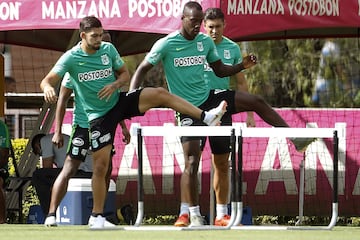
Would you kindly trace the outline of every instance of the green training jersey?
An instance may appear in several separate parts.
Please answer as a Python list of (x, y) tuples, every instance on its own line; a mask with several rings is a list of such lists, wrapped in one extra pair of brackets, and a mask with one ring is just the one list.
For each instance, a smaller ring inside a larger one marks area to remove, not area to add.
[[(1, 120), (0, 121), (0, 148), (5, 148), (10, 149), (10, 136), (7, 125)], [(0, 166), (0, 169), (8, 169), (8, 162), (5, 162), (7, 163), (3, 166)]]
[(70, 74), (74, 89), (79, 98), (79, 104), (82, 105), (87, 115), (88, 121), (104, 116), (108, 111), (114, 107), (118, 100), (119, 96), (119, 91), (115, 91), (109, 100), (104, 99), (102, 100), (97, 96), (98, 92), (105, 86), (112, 83), (116, 80), (114, 71), (122, 67), (124, 63), (116, 49), (111, 43), (106, 42), (102, 42), (99, 50), (98, 50), (93, 54), (88, 54), (83, 51), (80, 46), (80, 43), (75, 46), (62, 55), (55, 65), (52, 70), (62, 78), (67, 71)]
[(163, 65), (168, 86), (170, 92), (185, 99), (194, 105), (197, 106), (201, 105), (209, 96), (209, 88), (205, 81), (203, 72), (204, 70), (205, 61), (214, 62), (220, 59), (213, 41), (210, 37), (200, 32), (193, 40), (186, 40), (178, 30), (157, 41), (147, 55), (146, 60), (153, 65), (155, 65), (161, 61)]
[[(80, 102), (81, 101), (75, 91), (73, 91), (74, 93), (74, 104), (73, 119), (73, 123), (74, 125), (78, 125), (82, 128), (89, 128), (89, 126), (87, 116), (85, 111), (83, 107)], [(62, 81), (62, 85), (67, 88), (73, 90), (74, 90), (74, 87), (68, 74), (66, 74)]]
[[(219, 55), (223, 63), (228, 65), (232, 65), (237, 64), (242, 62), (242, 58), (240, 49), (239, 45), (226, 37), (223, 37), (222, 41), (218, 44), (215, 44)], [(206, 83), (208, 84), (210, 89), (229, 89), (230, 87), (230, 77), (226, 77), (222, 78), (216, 76), (209, 64), (205, 64), (205, 70), (204, 74)]]
[(1, 120), (0, 121), (0, 147), (3, 148), (10, 148), (10, 137), (7, 125)]

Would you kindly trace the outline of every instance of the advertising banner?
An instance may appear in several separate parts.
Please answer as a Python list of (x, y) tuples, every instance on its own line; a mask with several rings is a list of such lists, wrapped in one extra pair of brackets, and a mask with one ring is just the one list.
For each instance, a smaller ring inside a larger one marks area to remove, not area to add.
[[(86, 16), (93, 15), (101, 19), (103, 25), (109, 30), (117, 30), (139, 32), (164, 33), (168, 33), (179, 28), (181, 22), (180, 20), (184, 4), (190, 0), (166, 0), (162, 1), (148, 0), (92, 0), (88, 1), (74, 0), (60, 0), (56, 1), (48, 0), (37, 1), (19, 0), (3, 0), (0, 4), (0, 30), (50, 29), (78, 29), (80, 19)], [(212, 6), (217, 6), (217, 0), (209, 0), (203, 1), (199, 1), (204, 8)]]
[(220, 0), (221, 7), (226, 16), (226, 24), (225, 35), (233, 39), (257, 39), (256, 35), (262, 35), (269, 39), (279, 37), (285, 38), (294, 37), (303, 37), (341, 35), (353, 35), (358, 36), (358, 31), (360, 19), (360, 0), (349, 0), (345, 1), (337, 0)]
[[(297, 152), (289, 139), (274, 136), (261, 138), (243, 138), (243, 200), (244, 204), (251, 207), (254, 214), (297, 215), (300, 183), (300, 165), (304, 166), (305, 185), (304, 186), (305, 196), (304, 215), (331, 215), (333, 180), (333, 139), (319, 139), (310, 145), (305, 154)], [(360, 214), (360, 176), (359, 141), (360, 131), (359, 124), (356, 120), (360, 118), (360, 111), (352, 109), (276, 109), (292, 128), (304, 128), (308, 126), (322, 128), (337, 128), (339, 138), (339, 179), (338, 183), (339, 203), (339, 215), (351, 216)], [(180, 176), (184, 168), (184, 159), (180, 142), (177, 136), (171, 137), (144, 137), (143, 146), (143, 164), (144, 180), (145, 212), (161, 214), (170, 213), (177, 214), (180, 201)], [(125, 146), (122, 140), (121, 127), (117, 129), (115, 141), (116, 154), (113, 158), (113, 167), (112, 176), (116, 183), (118, 202), (119, 206), (130, 202), (136, 206), (137, 198), (138, 159), (137, 154), (137, 135), (132, 135), (131, 143)], [(138, 117), (126, 122), (132, 133), (134, 128), (141, 126), (161, 126), (174, 125), (174, 111), (166, 109), (148, 111), (144, 117)], [(211, 155), (208, 142), (203, 153), (199, 172), (201, 208), (204, 214), (209, 210), (209, 198), (211, 163)], [(238, 114), (233, 116), (234, 124), (245, 128), (245, 114)], [(256, 116), (257, 128), (267, 128), (271, 127)], [(71, 111), (68, 111), (64, 123), (71, 125)], [(159, 205), (159, 201), (167, 202)]]

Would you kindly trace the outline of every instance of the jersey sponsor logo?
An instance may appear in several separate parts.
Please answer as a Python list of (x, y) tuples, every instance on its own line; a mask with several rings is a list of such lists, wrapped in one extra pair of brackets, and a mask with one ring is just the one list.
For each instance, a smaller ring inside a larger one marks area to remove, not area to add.
[(93, 71), (92, 71), (81, 73), (78, 74), (78, 79), (80, 82), (87, 81), (92, 81), (101, 79), (106, 78), (112, 75), (113, 74), (111, 66), (110, 68), (97, 70)]
[(74, 147), (73, 149), (72, 147), (72, 155), (77, 156), (79, 153), (79, 148), (78, 147)]
[(204, 65), (204, 71), (211, 72), (214, 70), (210, 67), (210, 64), (206, 61)]
[(105, 143), (109, 142), (111, 138), (111, 134), (109, 133), (108, 133), (103, 136), (99, 138), (99, 142), (101, 143)]
[(81, 66), (86, 64), (86, 62), (79, 62), (80, 67)]
[(94, 139), (98, 138), (101, 134), (99, 131), (95, 131), (91, 133), (91, 138)]
[(191, 126), (193, 124), (193, 120), (190, 118), (185, 118), (183, 119), (182, 119), (180, 123), (182, 127), (183, 126)]
[(190, 56), (186, 57), (174, 58), (174, 66), (177, 67), (184, 67), (200, 65), (204, 65), (205, 63), (205, 57), (204, 55), (201, 55), (197, 56)]
[(87, 149), (82, 149), (81, 151), (81, 155), (84, 156), (86, 156), (88, 151)]
[(77, 137), (72, 140), (72, 144), (75, 146), (78, 146), (79, 147), (84, 145), (84, 143), (83, 139)]

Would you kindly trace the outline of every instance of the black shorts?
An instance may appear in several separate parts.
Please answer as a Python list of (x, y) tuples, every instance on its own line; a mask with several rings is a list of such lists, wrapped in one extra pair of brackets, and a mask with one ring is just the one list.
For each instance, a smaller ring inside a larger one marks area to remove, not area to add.
[(96, 151), (100, 149), (109, 144), (113, 144), (114, 140), (115, 133), (118, 123), (125, 119), (130, 119), (135, 116), (142, 116), (146, 113), (140, 113), (139, 108), (139, 99), (142, 89), (138, 89), (128, 92), (121, 92), (117, 104), (107, 113), (103, 116), (99, 118), (95, 119), (90, 122), (90, 129), (91, 143), (92, 151)]
[(78, 125), (74, 125), (72, 129), (72, 132), (70, 138), (69, 145), (67, 150), (67, 154), (73, 159), (80, 160), (84, 162), (90, 148), (90, 140), (89, 129), (87, 128), (83, 128)]
[[(232, 116), (235, 112), (235, 91), (229, 90), (211, 90), (208, 99), (204, 103), (199, 106), (200, 109), (207, 111), (218, 106), (222, 100), (226, 100), (228, 104), (227, 111), (224, 115), (221, 120), (221, 126), (232, 126)], [(222, 154), (230, 152), (230, 137), (222, 136), (210, 136), (209, 141), (212, 153), (215, 154)], [(202, 121), (180, 113), (177, 113), (177, 120), (180, 126), (207, 126)], [(206, 137), (197, 136), (191, 137), (185, 136), (187, 137), (181, 137), (181, 142), (184, 142), (194, 140), (200, 140), (199, 146), (203, 151), (206, 141)]]

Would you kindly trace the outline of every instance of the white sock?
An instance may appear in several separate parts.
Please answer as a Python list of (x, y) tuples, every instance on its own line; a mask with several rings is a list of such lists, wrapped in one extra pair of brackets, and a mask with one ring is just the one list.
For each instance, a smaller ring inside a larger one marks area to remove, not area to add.
[(200, 212), (200, 208), (198, 204), (197, 206), (193, 206), (189, 207), (190, 215), (191, 216), (201, 216)]
[(207, 123), (213, 118), (213, 116), (211, 113), (210, 115), (208, 111), (204, 111), (204, 119), (202, 119), (204, 123), (208, 124)]
[(228, 209), (227, 204), (216, 204), (216, 218), (219, 219), (223, 218), (226, 215), (228, 215)]
[(179, 216), (185, 214), (189, 214), (189, 204), (187, 203), (181, 202), (180, 208), (180, 212)]

